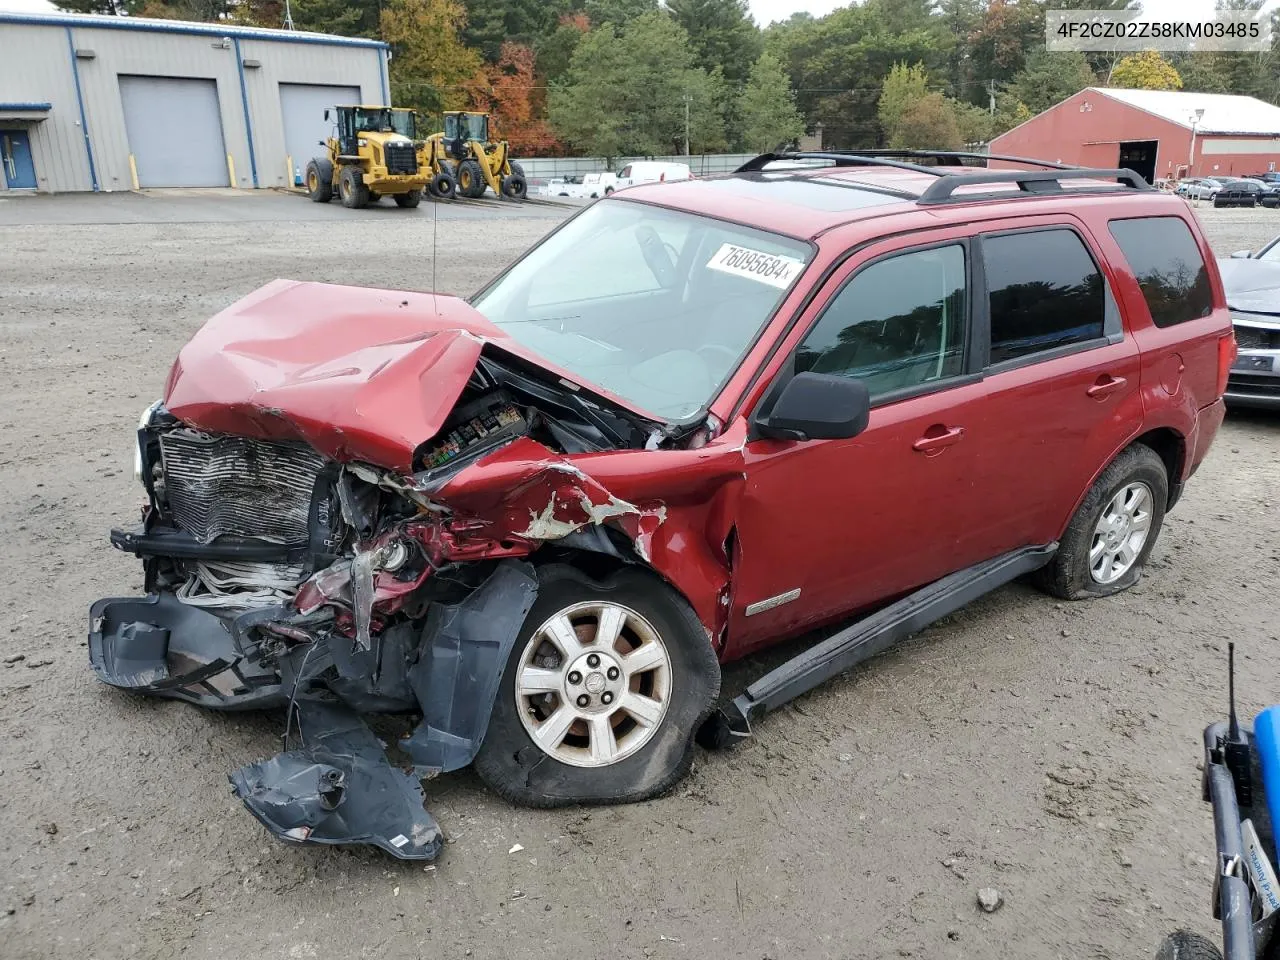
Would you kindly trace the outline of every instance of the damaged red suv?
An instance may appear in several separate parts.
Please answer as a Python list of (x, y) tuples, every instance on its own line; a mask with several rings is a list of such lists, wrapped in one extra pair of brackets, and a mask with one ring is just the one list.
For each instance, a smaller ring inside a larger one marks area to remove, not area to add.
[[(696, 733), (715, 743), (746, 735), (759, 715), (983, 593), (1027, 573), (1058, 598), (1104, 597), (1136, 583), (1170, 509), (1217, 433), (1235, 344), (1214, 260), (1184, 200), (1151, 190), (1132, 172), (1068, 169), (1023, 160), (976, 171), (960, 153), (764, 155), (731, 176), (638, 187), (586, 207), (470, 299), (277, 280), (216, 316), (181, 350), (163, 393), (138, 424), (138, 470), (148, 498), (140, 528), (112, 531), (113, 545), (143, 560), (146, 596), (102, 599), (91, 607), (90, 662), (107, 684), (218, 709), (286, 707), (284, 753), (234, 772), (234, 791), (272, 833), (296, 841), (374, 844), (401, 858), (434, 857), (441, 832), (424, 808), (420, 779), (470, 764), (502, 796), (530, 805), (639, 800), (662, 792), (688, 771)], [(725, 704), (719, 704), (720, 664), (788, 637), (827, 627), (820, 640)], [(394, 766), (363, 718), (373, 713), (413, 715)]]

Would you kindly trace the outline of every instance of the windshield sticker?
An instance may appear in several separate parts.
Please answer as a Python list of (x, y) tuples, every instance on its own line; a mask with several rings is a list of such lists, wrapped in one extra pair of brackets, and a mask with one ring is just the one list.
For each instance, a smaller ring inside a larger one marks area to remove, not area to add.
[(786, 289), (804, 268), (804, 263), (797, 259), (767, 253), (724, 243), (705, 266), (711, 269), (755, 280), (782, 289)]

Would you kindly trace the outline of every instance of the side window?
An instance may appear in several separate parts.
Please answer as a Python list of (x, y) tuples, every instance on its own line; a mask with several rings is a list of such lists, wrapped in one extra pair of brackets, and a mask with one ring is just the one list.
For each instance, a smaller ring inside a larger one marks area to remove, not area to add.
[(1109, 227), (1137, 279), (1155, 325), (1162, 328), (1209, 315), (1212, 311), (1212, 298), (1207, 269), (1195, 240), (1185, 221), (1177, 217), (1153, 217), (1109, 221)]
[(622, 179), (631, 177), (632, 173), (631, 174), (632, 169), (630, 165), (628, 165), (619, 172), (618, 177)]
[(1103, 277), (1078, 234), (1066, 228), (984, 237), (982, 243), (989, 299), (991, 348), (989, 361), (991, 365), (1103, 337), (1106, 293)]
[(873, 263), (854, 276), (830, 302), (797, 351), (796, 370), (828, 373), (864, 380), (872, 397), (956, 376), (962, 372), (967, 303), (965, 249), (959, 244), (910, 252)]

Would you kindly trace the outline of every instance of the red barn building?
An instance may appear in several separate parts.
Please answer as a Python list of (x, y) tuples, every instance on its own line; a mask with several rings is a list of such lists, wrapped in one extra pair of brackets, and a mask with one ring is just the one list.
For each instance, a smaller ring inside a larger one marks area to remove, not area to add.
[(1130, 168), (1148, 179), (1194, 176), (1238, 176), (1276, 170), (1280, 159), (1280, 107), (1248, 96), (1090, 87), (1083, 90), (991, 141), (990, 152), (1100, 168)]

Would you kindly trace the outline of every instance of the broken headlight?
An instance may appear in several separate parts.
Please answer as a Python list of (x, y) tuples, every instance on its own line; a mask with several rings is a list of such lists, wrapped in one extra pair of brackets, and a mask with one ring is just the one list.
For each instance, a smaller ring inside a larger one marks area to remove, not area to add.
[(143, 462), (141, 445), (142, 441), (141, 433), (149, 427), (156, 411), (162, 406), (162, 400), (158, 399), (144, 409), (139, 419), (134, 439), (133, 460), (134, 466), (133, 470), (134, 480), (138, 482), (142, 482)]

